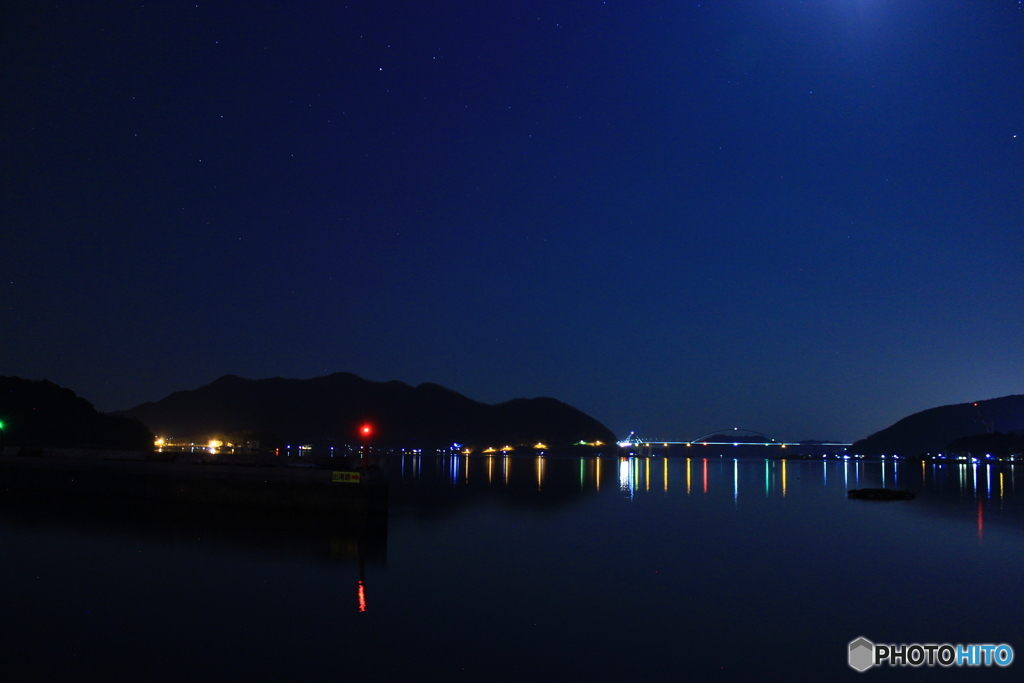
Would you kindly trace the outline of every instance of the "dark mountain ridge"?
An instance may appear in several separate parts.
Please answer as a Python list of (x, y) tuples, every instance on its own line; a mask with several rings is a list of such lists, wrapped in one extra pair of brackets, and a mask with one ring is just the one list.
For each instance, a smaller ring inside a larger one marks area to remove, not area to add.
[(414, 387), (399, 381), (373, 382), (348, 372), (307, 379), (274, 378), (254, 380), (228, 375), (195, 390), (176, 392), (157, 402), (148, 402), (118, 414), (138, 419), (160, 437), (186, 438), (242, 432), (271, 433), (285, 442), (341, 445), (359, 443), (357, 428), (363, 421), (374, 424), (373, 445), (435, 447), (457, 443), (471, 445), (517, 445), (543, 442), (553, 448), (581, 441), (615, 443), (614, 434), (600, 423), (575, 408), (553, 398), (516, 399), (493, 405), (475, 401), (438, 384), (426, 383)]
[(868, 455), (895, 454), (906, 456), (945, 452), (955, 440), (993, 432), (1014, 432), (1024, 429), (1024, 395), (1013, 395), (986, 400), (931, 408), (911, 415), (882, 430), (854, 443), (851, 448), (852, 452)]
[(37, 381), (14, 377), (0, 377), (0, 445), (20, 446), (32, 448), (99, 448), (121, 450), (152, 449), (154, 436), (139, 421), (120, 416), (97, 412), (89, 401), (77, 396), (73, 391), (45, 380)]

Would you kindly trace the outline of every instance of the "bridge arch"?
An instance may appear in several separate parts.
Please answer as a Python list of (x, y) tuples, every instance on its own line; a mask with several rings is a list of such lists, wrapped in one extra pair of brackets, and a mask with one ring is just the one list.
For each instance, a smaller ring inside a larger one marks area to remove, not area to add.
[[(687, 443), (692, 444), (697, 444), (704, 443), (704, 440), (710, 437), (722, 435), (735, 435), (738, 433), (743, 433), (743, 435), (755, 435), (764, 439), (764, 443), (778, 443), (776, 439), (759, 431), (735, 427), (733, 428), (720, 429), (707, 433)], [(742, 441), (736, 440), (732, 443), (745, 443)]]

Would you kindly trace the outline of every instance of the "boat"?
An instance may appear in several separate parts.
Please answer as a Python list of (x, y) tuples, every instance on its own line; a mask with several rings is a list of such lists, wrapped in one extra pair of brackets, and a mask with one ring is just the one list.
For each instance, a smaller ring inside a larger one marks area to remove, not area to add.
[(905, 490), (897, 490), (882, 488), (864, 488), (862, 489), (852, 489), (848, 491), (848, 498), (852, 499), (893, 501), (894, 500), (912, 500), (916, 497), (913, 492)]

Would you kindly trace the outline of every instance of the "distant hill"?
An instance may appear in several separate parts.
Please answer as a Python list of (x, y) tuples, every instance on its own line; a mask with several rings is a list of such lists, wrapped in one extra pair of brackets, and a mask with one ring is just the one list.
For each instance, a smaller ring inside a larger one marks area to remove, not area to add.
[(254, 380), (228, 375), (198, 389), (173, 393), (160, 401), (146, 403), (119, 414), (138, 419), (159, 436), (179, 438), (203, 438), (213, 434), (249, 432), (265, 435), (260, 439), (265, 446), (270, 434), (286, 444), (340, 445), (360, 443), (356, 429), (364, 420), (374, 425), (373, 445), (382, 446), (447, 446), (453, 443), (496, 446), (544, 443), (553, 448), (581, 441), (615, 443), (615, 435), (599, 422), (576, 409), (553, 398), (517, 399), (494, 405), (478, 402), (437, 384), (425, 383), (414, 387), (399, 381), (373, 382), (349, 373), (339, 373), (305, 380), (276, 378)]
[(1024, 429), (1024, 395), (1012, 395), (978, 402), (943, 406), (925, 410), (903, 418), (891, 426), (853, 444), (850, 451), (867, 455), (894, 454), (914, 456), (924, 453), (945, 452), (955, 440), (995, 431), (1012, 432)]
[(967, 454), (978, 456), (985, 454), (1001, 458), (1024, 453), (1024, 431), (1017, 431), (1008, 433), (996, 432), (959, 438), (950, 443), (948, 449), (950, 453), (959, 454)]
[(36, 381), (15, 377), (0, 377), (0, 421), (3, 425), (0, 435), (0, 446), (14, 446), (63, 448), (152, 449), (154, 437), (144, 425), (134, 419), (97, 412), (91, 403), (79, 397), (72, 391), (47, 381)]

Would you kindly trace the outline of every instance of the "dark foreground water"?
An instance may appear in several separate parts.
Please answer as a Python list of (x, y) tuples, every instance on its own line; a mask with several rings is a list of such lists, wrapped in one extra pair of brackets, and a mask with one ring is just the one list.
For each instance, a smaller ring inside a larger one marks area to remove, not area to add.
[[(317, 516), (79, 501), (29, 500), (8, 493), (0, 506), (0, 676), (1, 680), (395, 680), (399, 681), (644, 680), (1022, 680), (1024, 666), (1024, 466), (820, 461), (495, 457), (410, 457), (390, 461), (392, 511), (386, 524), (359, 524)], [(847, 644), (860, 635), (878, 643), (1008, 643), (1018, 659), (1006, 668), (874, 668), (860, 675), (847, 666)], [(846, 488), (884, 485), (918, 491), (914, 502), (848, 501)]]

